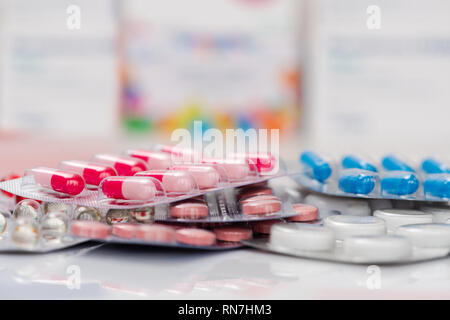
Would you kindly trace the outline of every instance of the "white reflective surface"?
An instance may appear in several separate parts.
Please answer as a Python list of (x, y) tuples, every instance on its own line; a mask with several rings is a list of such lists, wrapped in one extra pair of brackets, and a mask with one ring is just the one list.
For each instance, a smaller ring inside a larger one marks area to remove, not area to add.
[(81, 299), (85, 298), (110, 299), (312, 299), (335, 298), (339, 299), (354, 298), (361, 299), (430, 298), (435, 299), (450, 298), (450, 258), (408, 265), (373, 267), (325, 262), (301, 259), (246, 249), (224, 252), (209, 252), (161, 249), (146, 247), (107, 245), (92, 246), (92, 244), (47, 254), (2, 254), (0, 261), (0, 299), (30, 298), (49, 299)]

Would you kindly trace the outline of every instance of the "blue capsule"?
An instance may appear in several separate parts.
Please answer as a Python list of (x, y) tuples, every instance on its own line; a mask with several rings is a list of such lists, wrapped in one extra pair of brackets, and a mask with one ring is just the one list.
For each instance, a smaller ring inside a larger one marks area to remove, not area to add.
[(426, 158), (422, 163), (422, 170), (429, 174), (440, 173), (450, 173), (450, 168), (432, 158)]
[(343, 168), (346, 169), (350, 169), (354, 168), (361, 169), (374, 172), (378, 172), (377, 171), (376, 167), (362, 159), (359, 158), (351, 155), (346, 155), (348, 156), (343, 157), (341, 163)]
[(349, 173), (343, 173), (339, 179), (338, 185), (340, 190), (347, 193), (358, 194), (369, 194), (374, 189), (375, 185), (375, 177), (373, 174), (363, 173), (358, 173), (353, 172)]
[(396, 195), (407, 195), (412, 194), (418, 190), (419, 186), (419, 181), (415, 175), (410, 173), (397, 173), (393, 175), (390, 175), (381, 179), (381, 192)]
[(309, 167), (313, 170), (313, 178), (322, 183), (326, 180), (331, 176), (332, 170), (329, 164), (324, 160), (313, 152), (311, 151), (304, 151), (300, 157), (300, 161), (305, 165)]
[(401, 171), (414, 172), (415, 170), (413, 169), (407, 164), (396, 157), (392, 155), (386, 155), (382, 160), (382, 166), (383, 166), (385, 170), (392, 171)]
[(425, 181), (423, 185), (424, 185), (424, 192), (426, 195), (430, 195), (435, 197), (444, 198), (450, 198), (450, 175), (448, 174), (441, 174), (439, 175), (435, 175), (432, 177), (428, 177)]

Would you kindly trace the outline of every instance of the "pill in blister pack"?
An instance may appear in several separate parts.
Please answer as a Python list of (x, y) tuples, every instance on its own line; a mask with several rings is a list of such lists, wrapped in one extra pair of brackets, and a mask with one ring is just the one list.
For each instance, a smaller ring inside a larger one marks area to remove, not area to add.
[(125, 152), (127, 156), (140, 159), (146, 162), (147, 166), (149, 170), (165, 170), (171, 166), (172, 162), (170, 155), (165, 153), (142, 149), (130, 149)]
[(85, 161), (73, 160), (67, 161), (61, 161), (58, 168), (62, 170), (74, 172), (82, 176), (86, 184), (93, 186), (99, 186), (102, 180), (108, 177), (117, 175), (116, 170), (111, 167), (102, 164)]
[(199, 191), (196, 180), (192, 174), (188, 172), (180, 170), (150, 170), (148, 171), (143, 171), (136, 174), (135, 176), (144, 176), (154, 178), (160, 181), (165, 191), (166, 195), (170, 196), (174, 196), (195, 193)]
[(106, 199), (110, 199), (134, 201), (150, 201), (159, 196), (163, 196), (164, 192), (159, 181), (153, 178), (143, 176), (123, 177), (118, 176), (114, 177), (108, 177), (103, 180), (100, 186), (101, 198)]
[(145, 162), (141, 159), (123, 156), (119, 156), (111, 154), (95, 154), (90, 160), (94, 162), (102, 163), (111, 167), (114, 168), (119, 176), (132, 176), (138, 172), (147, 170), (148, 168)]
[(24, 178), (32, 178), (31, 184), (38, 185), (45, 189), (59, 193), (68, 195), (73, 196), (78, 195), (84, 190), (85, 186), (85, 182), (83, 178), (78, 174), (68, 171), (44, 167), (35, 167), (37, 168), (28, 169), (25, 173)]
[(294, 179), (300, 184), (306, 188), (326, 194), (353, 197), (419, 200), (436, 201), (447, 201), (450, 197), (450, 172), (447, 166), (431, 158), (427, 158), (422, 161), (421, 166), (413, 166), (396, 156), (388, 155), (380, 159), (379, 167), (374, 162), (352, 155), (344, 155), (339, 162), (331, 160), (311, 151), (305, 151), (300, 155), (301, 170), (292, 170)]

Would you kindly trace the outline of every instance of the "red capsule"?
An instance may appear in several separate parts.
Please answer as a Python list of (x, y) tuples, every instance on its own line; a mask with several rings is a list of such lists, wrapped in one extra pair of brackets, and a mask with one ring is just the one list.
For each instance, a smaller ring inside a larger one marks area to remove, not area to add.
[(84, 189), (85, 185), (83, 178), (79, 175), (75, 173), (65, 171), (56, 169), (43, 167), (38, 167), (31, 169), (27, 170), (25, 176), (33, 175), (35, 182), (45, 188), (48, 188), (58, 192), (70, 195), (77, 195), (81, 193)]
[(108, 166), (102, 164), (89, 162), (85, 161), (72, 160), (68, 161), (64, 161), (60, 162), (58, 168), (63, 170), (75, 172), (81, 175), (85, 179), (86, 184), (96, 186), (100, 185), (101, 181), (105, 178), (117, 175), (116, 171), (112, 168)]
[(105, 164), (114, 168), (119, 176), (132, 176), (138, 172), (148, 170), (146, 163), (140, 159), (123, 156), (118, 156), (110, 154), (96, 154), (90, 159), (94, 162)]
[(168, 168), (171, 164), (171, 158), (169, 154), (161, 152), (157, 152), (148, 150), (140, 149), (132, 149), (126, 151), (126, 154), (131, 157), (140, 159), (146, 162), (149, 169), (152, 170), (163, 170)]
[(127, 200), (138, 200), (145, 201), (153, 199), (156, 195), (157, 191), (154, 183), (151, 178), (145, 177), (110, 177), (105, 179), (104, 179), (101, 185), (101, 189), (104, 195), (109, 198)]

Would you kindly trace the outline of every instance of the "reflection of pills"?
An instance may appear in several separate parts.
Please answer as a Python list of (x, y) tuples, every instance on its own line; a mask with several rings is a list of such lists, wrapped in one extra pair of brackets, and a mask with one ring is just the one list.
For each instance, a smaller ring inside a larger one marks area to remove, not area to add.
[(209, 212), (208, 207), (206, 204), (199, 202), (188, 201), (175, 204), (170, 207), (170, 214), (172, 218), (179, 218), (194, 219), (207, 217)]
[(241, 207), (243, 214), (252, 215), (261, 215), (268, 214), (280, 211), (281, 209), (281, 202), (278, 200), (258, 200), (256, 201), (251, 201), (244, 203), (241, 204)]
[(376, 217), (370, 216), (357, 216), (337, 215), (327, 217), (324, 221), (324, 226), (330, 228), (335, 232), (335, 236), (337, 240), (342, 240), (349, 237), (362, 235), (367, 236), (377, 236), (382, 235), (386, 233), (386, 228), (384, 220)]
[(21, 201), (20, 201), (15, 208), (13, 212), (13, 214), (16, 219), (23, 218), (31, 219), (35, 221), (39, 221), (41, 214), (41, 213), (39, 209), (40, 206), (38, 202), (34, 200), (30, 199), (26, 199)]
[(181, 243), (193, 245), (201, 245), (205, 246), (212, 245), (216, 242), (216, 237), (214, 233), (206, 230), (194, 228), (183, 228), (176, 231), (176, 240)]
[(343, 241), (343, 251), (345, 255), (358, 259), (373, 260), (376, 262), (392, 262), (407, 258), (411, 255), (411, 246), (408, 240), (403, 237), (382, 235), (384, 236), (359, 236), (347, 238)]
[(12, 235), (12, 239), (15, 245), (22, 248), (27, 249), (31, 249), (37, 244), (39, 236), (38, 229), (34, 221), (26, 218), (20, 218), (16, 220), (16, 224)]
[(266, 220), (262, 221), (254, 222), (251, 224), (253, 231), (253, 232), (257, 233), (266, 234), (270, 234), (270, 230), (272, 226), (273, 225), (279, 223), (286, 223), (282, 220)]
[(304, 222), (313, 221), (318, 219), (318, 208), (314, 206), (306, 204), (297, 203), (292, 205), (293, 208), (297, 214), (296, 216), (290, 217), (286, 220), (297, 222)]
[(425, 248), (450, 248), (450, 224), (429, 224), (421, 224), (405, 225), (400, 227), (396, 229), (396, 234), (408, 238), (413, 246)]
[(79, 206), (74, 211), (73, 219), (76, 220), (96, 221), (100, 221), (101, 220), (101, 216), (98, 210), (94, 208), (91, 207)]
[(5, 217), (1, 212), (0, 215), (0, 235), (6, 230), (7, 224), (7, 219)]
[(136, 230), (136, 237), (144, 241), (154, 242), (172, 243), (176, 241), (175, 230), (168, 226), (158, 225), (139, 225)]
[(250, 239), (252, 236), (252, 230), (248, 228), (240, 227), (221, 227), (223, 228), (218, 228), (214, 229), (214, 233), (215, 233), (217, 239), (222, 241), (237, 242), (241, 241), (242, 240)]
[(111, 227), (108, 225), (103, 223), (92, 221), (72, 221), (70, 229), (72, 234), (82, 237), (98, 239), (105, 238), (109, 236), (111, 232)]
[(122, 209), (110, 209), (107, 213), (105, 219), (108, 224), (125, 223), (129, 221), (130, 217), (130, 213), (128, 210)]
[(374, 212), (374, 216), (385, 220), (388, 231), (391, 232), (395, 231), (396, 228), (402, 225), (411, 224), (432, 223), (432, 214), (416, 210), (392, 209), (385, 209), (383, 210), (377, 210)]
[(432, 214), (432, 219), (434, 223), (446, 223), (450, 224), (450, 208), (432, 207), (421, 207), (421, 211), (427, 212)]
[(271, 246), (288, 248), (296, 250), (321, 251), (325, 251), (333, 249), (335, 244), (335, 238), (333, 230), (328, 228), (316, 225), (291, 223), (292, 224), (276, 224), (272, 226), (270, 236), (270, 244)]
[(127, 223), (122, 223), (118, 224), (114, 224), (112, 228), (112, 234), (119, 237), (129, 239), (135, 237), (136, 231), (138, 226), (136, 225), (131, 224)]

